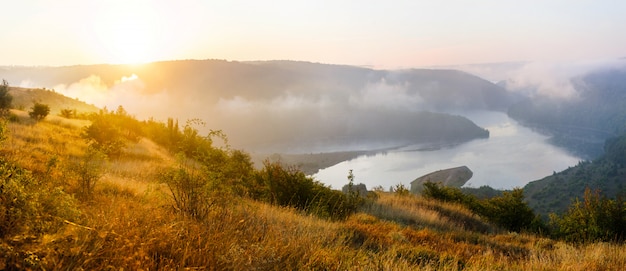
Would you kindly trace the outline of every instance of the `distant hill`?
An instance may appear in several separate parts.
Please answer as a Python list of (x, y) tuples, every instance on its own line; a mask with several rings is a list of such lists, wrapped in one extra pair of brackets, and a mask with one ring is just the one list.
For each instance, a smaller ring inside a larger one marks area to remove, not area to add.
[(554, 135), (552, 142), (557, 145), (563, 146), (586, 158), (594, 158), (602, 154), (604, 141), (619, 134), (626, 132), (626, 67), (597, 70), (578, 78), (571, 79), (577, 92), (575, 97), (564, 99), (541, 97), (537, 97), (520, 102), (510, 107), (508, 115), (526, 125), (532, 126)]
[(61, 110), (66, 109), (76, 110), (78, 112), (88, 113), (89, 112), (96, 112), (100, 109), (95, 106), (87, 104), (86, 103), (76, 99), (69, 98), (65, 96), (48, 89), (31, 89), (15, 87), (10, 87), (9, 92), (13, 98), (12, 102), (13, 108), (22, 109), (28, 111), (33, 106), (34, 102), (40, 102), (50, 106), (50, 114), (58, 114)]
[(605, 154), (591, 162), (581, 162), (577, 165), (539, 180), (528, 183), (524, 188), (525, 195), (531, 207), (537, 212), (545, 215), (551, 212), (562, 213), (571, 203), (573, 199), (577, 197), (582, 199), (585, 189), (600, 190), (602, 194), (611, 197), (626, 193), (626, 134), (619, 137), (608, 140), (605, 146)]
[(93, 75), (98, 76), (104, 84), (111, 86), (122, 77), (136, 74), (144, 84), (144, 93), (175, 92), (188, 95), (202, 94), (202, 100), (209, 102), (217, 102), (220, 98), (245, 97), (252, 100), (261, 99), (269, 99), (287, 93), (296, 94), (308, 98), (329, 95), (339, 97), (374, 87), (386, 87), (390, 91), (403, 91), (410, 96), (417, 96), (425, 102), (418, 110), (439, 109), (483, 109), (504, 111), (518, 98), (502, 88), (476, 76), (455, 70), (416, 69), (404, 70), (376, 70), (352, 66), (322, 64), (306, 62), (284, 61), (241, 62), (218, 60), (182, 60), (158, 62), (141, 65), (98, 65), (55, 67), (0, 67), (0, 77), (8, 80), (13, 84), (26, 83), (42, 87), (51, 88), (63, 84), (70, 84)]
[(141, 118), (152, 117), (163, 120), (169, 117), (178, 118), (183, 125), (187, 119), (201, 118), (207, 125), (198, 128), (205, 133), (210, 129), (221, 129), (227, 134), (233, 146), (259, 152), (285, 152), (300, 153), (379, 149), (399, 145), (437, 141), (464, 141), (487, 136), (486, 131), (462, 117), (427, 111), (456, 112), (464, 110), (504, 110), (517, 99), (501, 87), (480, 78), (460, 71), (419, 69), (391, 71), (348, 66), (289, 61), (233, 62), (218, 60), (186, 60), (158, 62), (142, 65), (101, 65), (54, 67), (0, 67), (0, 78), (4, 78), (14, 85), (26, 85), (53, 88), (60, 93), (81, 99), (99, 106), (112, 108), (123, 105), (129, 113)]

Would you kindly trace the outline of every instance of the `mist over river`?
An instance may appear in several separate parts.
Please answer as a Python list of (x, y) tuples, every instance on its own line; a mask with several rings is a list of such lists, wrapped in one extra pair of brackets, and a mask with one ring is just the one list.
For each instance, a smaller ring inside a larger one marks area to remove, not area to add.
[(465, 165), (473, 171), (473, 176), (465, 186), (476, 187), (486, 185), (500, 189), (507, 189), (521, 187), (530, 182), (575, 165), (582, 159), (548, 143), (549, 136), (541, 134), (519, 124), (504, 113), (489, 111), (476, 111), (460, 113), (480, 126), (490, 131), (490, 137), (486, 139), (478, 139), (458, 145), (436, 147), (420, 145), (408, 146), (374, 155), (359, 157), (321, 170), (313, 177), (337, 190), (347, 183), (348, 172), (352, 168), (356, 183), (365, 183), (368, 189), (381, 185), (386, 191), (391, 186), (401, 183), (410, 186), (411, 181), (432, 171)]

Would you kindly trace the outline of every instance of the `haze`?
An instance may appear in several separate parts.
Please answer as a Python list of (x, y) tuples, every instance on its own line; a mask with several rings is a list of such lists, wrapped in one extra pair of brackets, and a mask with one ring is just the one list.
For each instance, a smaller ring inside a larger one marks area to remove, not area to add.
[(3, 26), (0, 38), (0, 65), (64, 65), (110, 63), (137, 63), (178, 59), (277, 60), (295, 60), (387, 68), (395, 68), (520, 60), (529, 61), (567, 61), (589, 59), (613, 59), (625, 56), (626, 34), (626, 1), (470, 1), (274, 1), (270, 2), (254, 1), (87, 1), (80, 0), (54, 1), (28, 0), (5, 2), (0, 22)]

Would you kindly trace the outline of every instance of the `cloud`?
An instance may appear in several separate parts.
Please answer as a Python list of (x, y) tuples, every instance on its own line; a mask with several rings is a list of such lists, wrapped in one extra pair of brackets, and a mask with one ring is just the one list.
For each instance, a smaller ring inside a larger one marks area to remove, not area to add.
[(486, 78), (495, 82), (500, 81), (505, 81), (508, 90), (520, 93), (530, 97), (545, 97), (570, 99), (578, 97), (578, 91), (572, 80), (595, 70), (620, 66), (624, 66), (625, 60), (596, 60), (594, 61), (558, 62), (524, 62), (460, 66), (455, 68)]
[(406, 84), (388, 84), (384, 77), (380, 81), (368, 84), (362, 89), (354, 95), (350, 96), (348, 103), (350, 106), (359, 109), (371, 109), (402, 110), (416, 111), (423, 103), (423, 99), (418, 95), (414, 93), (412, 94), (408, 92)]
[(131, 114), (135, 115), (140, 118), (156, 117), (161, 118), (166, 118), (169, 114), (163, 114), (163, 108), (167, 108), (168, 102), (170, 98), (168, 93), (164, 92), (145, 94), (144, 90), (145, 86), (142, 80), (135, 73), (127, 76), (123, 76), (109, 87), (98, 75), (91, 75), (78, 81), (68, 85), (64, 84), (57, 85), (52, 89), (66, 96), (79, 99), (95, 106), (102, 108), (106, 107), (112, 111), (121, 105)]

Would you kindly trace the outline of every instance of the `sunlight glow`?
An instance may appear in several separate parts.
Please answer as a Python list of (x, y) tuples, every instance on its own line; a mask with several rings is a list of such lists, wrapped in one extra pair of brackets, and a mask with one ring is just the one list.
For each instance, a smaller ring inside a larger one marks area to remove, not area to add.
[(158, 51), (163, 49), (164, 44), (158, 43), (159, 35), (159, 26), (156, 13), (146, 5), (127, 3), (118, 5), (117, 8), (106, 9), (99, 12), (98, 17), (94, 22), (93, 31), (97, 41), (97, 52), (110, 63), (119, 64), (137, 64), (155, 61), (157, 57)]

